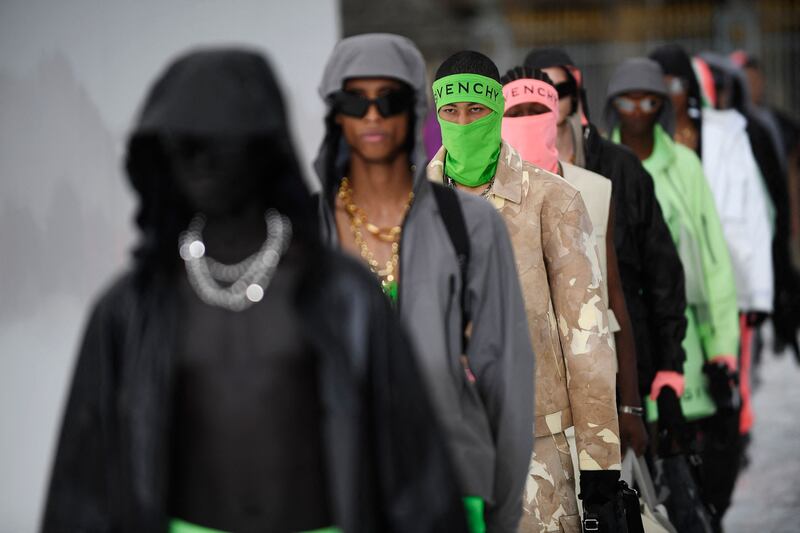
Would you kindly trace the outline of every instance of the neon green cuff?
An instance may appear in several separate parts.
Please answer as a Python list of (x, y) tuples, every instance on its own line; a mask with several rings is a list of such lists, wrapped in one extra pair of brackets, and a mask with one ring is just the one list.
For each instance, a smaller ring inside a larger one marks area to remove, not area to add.
[(472, 496), (465, 496), (462, 499), (466, 514), (468, 528), (471, 533), (486, 533), (486, 526), (484, 516), (485, 503), (480, 497)]

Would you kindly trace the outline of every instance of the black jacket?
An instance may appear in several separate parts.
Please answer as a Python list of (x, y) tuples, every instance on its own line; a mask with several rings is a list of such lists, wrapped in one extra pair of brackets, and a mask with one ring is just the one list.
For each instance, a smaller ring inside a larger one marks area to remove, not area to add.
[(636, 156), (628, 149), (604, 139), (592, 124), (584, 128), (583, 136), (586, 168), (612, 180), (615, 210), (614, 241), (624, 293), (633, 328), (636, 345), (640, 390), (643, 396), (649, 392), (653, 377), (658, 370), (682, 371), (685, 354), (681, 344), (686, 332), (684, 277), (681, 262), (655, 196), (653, 181)]
[[(464, 531), (463, 511), (445, 447), (408, 344), (372, 277), (353, 261), (328, 251), (318, 264), (328, 275), (308, 277), (299, 292), (297, 300), (305, 337), (319, 354), (324, 443), (334, 523), (347, 532), (398, 531)], [(100, 299), (92, 311), (80, 351), (62, 427), (44, 514), (43, 532), (153, 532), (168, 530), (167, 488), (171, 361), (175, 352), (176, 284), (168, 279), (141, 281), (133, 272), (120, 278)]]
[(772, 242), (774, 278), (774, 302), (772, 320), (775, 332), (776, 351), (780, 352), (786, 346), (790, 346), (800, 360), (800, 346), (798, 346), (797, 335), (800, 328), (800, 279), (791, 262), (789, 243), (791, 237), (789, 195), (786, 175), (782, 169), (776, 147), (770, 136), (768, 129), (754, 115), (745, 115), (748, 120), (747, 131), (756, 161), (775, 210), (775, 234)]
[(323, 443), (332, 521), (345, 532), (406, 531), (464, 531), (466, 527), (459, 492), (442, 437), (408, 341), (372, 276), (359, 264), (321, 247), (312, 201), (304, 187), (291, 143), (280, 91), (268, 65), (260, 54), (238, 50), (210, 50), (191, 53), (173, 63), (152, 88), (128, 147), (127, 171), (140, 200), (137, 221), (141, 233), (132, 269), (105, 292), (94, 307), (83, 340), (64, 417), (47, 498), (42, 531), (47, 532), (166, 532), (169, 518), (170, 400), (179, 313), (177, 277), (182, 267), (177, 251), (178, 233), (185, 228), (191, 215), (176, 186), (161, 141), (165, 134), (261, 140), (261, 155), (269, 158), (270, 170), (263, 178), (264, 201), (292, 219), (293, 241), (304, 246), (316, 259), (305, 267), (295, 300), (303, 337), (318, 358)]

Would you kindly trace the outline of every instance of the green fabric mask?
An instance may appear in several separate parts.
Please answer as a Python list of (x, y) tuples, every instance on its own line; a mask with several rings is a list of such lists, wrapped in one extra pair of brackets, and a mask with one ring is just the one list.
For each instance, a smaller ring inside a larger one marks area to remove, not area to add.
[[(446, 150), (445, 174), (464, 186), (475, 187), (488, 183), (495, 173), (500, 151), (502, 118), (504, 107), (504, 100), (501, 84), (491, 78), (474, 74), (455, 74), (438, 79), (433, 85), (433, 94), (442, 136), (442, 142)], [(445, 105), (460, 102), (479, 103), (494, 111), (489, 115), (469, 124), (462, 125), (447, 121), (438, 116), (439, 109)]]

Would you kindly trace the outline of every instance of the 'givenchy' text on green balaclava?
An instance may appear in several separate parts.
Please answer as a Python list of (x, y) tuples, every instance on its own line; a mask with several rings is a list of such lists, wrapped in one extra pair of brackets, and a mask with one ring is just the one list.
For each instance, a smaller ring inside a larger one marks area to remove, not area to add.
[(504, 108), (504, 100), (501, 84), (495, 80), (481, 75), (464, 73), (443, 77), (433, 83), (433, 93), (436, 111), (445, 105), (462, 102), (479, 103), (491, 109), (492, 113), (470, 124), (461, 125), (438, 118), (441, 129), (442, 142), (446, 150), (445, 169), (446, 175), (462, 185), (476, 187), (489, 182), (495, 173), (500, 150), (502, 117)]

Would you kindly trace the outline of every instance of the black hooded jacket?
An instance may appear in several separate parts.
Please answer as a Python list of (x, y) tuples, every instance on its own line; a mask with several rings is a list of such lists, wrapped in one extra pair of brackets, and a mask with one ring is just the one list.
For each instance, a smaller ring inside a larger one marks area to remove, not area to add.
[(632, 321), (637, 353), (640, 390), (643, 396), (648, 393), (656, 372), (660, 370), (671, 370), (682, 372), (685, 355), (682, 344), (686, 329), (685, 311), (686, 307), (683, 268), (655, 196), (653, 180), (633, 152), (602, 137), (594, 125), (588, 124), (583, 131), (586, 168), (612, 180), (615, 209), (614, 241), (626, 302)]
[(776, 351), (781, 351), (784, 346), (790, 346), (796, 357), (800, 361), (800, 347), (797, 340), (797, 336), (800, 329), (800, 277), (791, 262), (790, 249), (791, 228), (788, 183), (780, 166), (780, 160), (767, 128), (757, 119), (751, 115), (747, 115), (747, 131), (754, 155), (762, 175), (767, 190), (775, 210), (775, 234), (772, 242), (774, 277), (774, 301), (772, 318), (777, 346)]
[(318, 258), (303, 273), (294, 301), (301, 320), (302, 336), (318, 356), (323, 444), (333, 522), (345, 532), (462, 530), (464, 518), (458, 491), (442, 439), (408, 343), (370, 274), (355, 262), (320, 246), (310, 198), (302, 182), (289, 137), (281, 95), (268, 65), (259, 54), (236, 50), (212, 50), (190, 53), (175, 62), (152, 88), (129, 146), (128, 173), (141, 201), (137, 221), (142, 232), (133, 266), (104, 292), (92, 310), (80, 349), (58, 443), (43, 520), (43, 532), (157, 532), (168, 530), (170, 403), (178, 314), (177, 278), (181, 265), (176, 253), (178, 232), (185, 228), (190, 215), (176, 195), (154, 135), (170, 132), (215, 136), (243, 135), (266, 139), (274, 170), (264, 181), (270, 201), (292, 220), (296, 239)]

